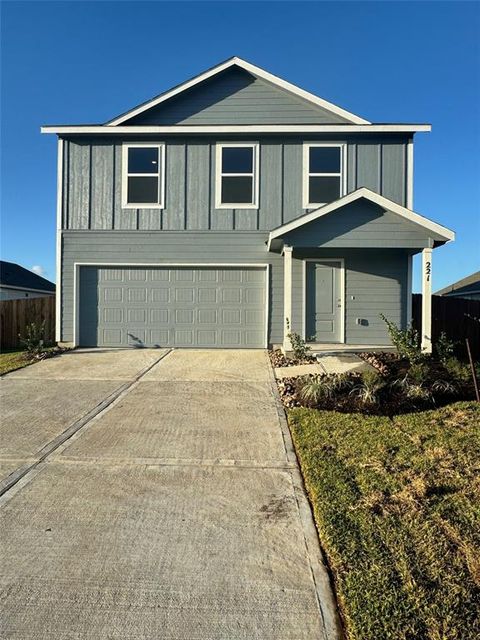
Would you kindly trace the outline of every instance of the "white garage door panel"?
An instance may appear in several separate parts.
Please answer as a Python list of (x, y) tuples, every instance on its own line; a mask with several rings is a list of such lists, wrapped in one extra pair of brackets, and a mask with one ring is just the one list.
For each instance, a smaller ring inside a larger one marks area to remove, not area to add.
[(266, 277), (265, 268), (247, 267), (137, 267), (105, 267), (81, 266), (80, 274), (79, 329), (81, 346), (138, 346), (219, 347), (256, 348), (265, 346), (266, 316)]

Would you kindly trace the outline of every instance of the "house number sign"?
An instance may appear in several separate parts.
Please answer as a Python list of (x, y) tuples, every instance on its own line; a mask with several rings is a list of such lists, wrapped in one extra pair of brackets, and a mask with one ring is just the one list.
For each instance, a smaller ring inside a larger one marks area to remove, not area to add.
[(428, 282), (430, 281), (431, 271), (431, 262), (429, 261), (428, 260), (425, 264), (425, 271), (426, 281)]

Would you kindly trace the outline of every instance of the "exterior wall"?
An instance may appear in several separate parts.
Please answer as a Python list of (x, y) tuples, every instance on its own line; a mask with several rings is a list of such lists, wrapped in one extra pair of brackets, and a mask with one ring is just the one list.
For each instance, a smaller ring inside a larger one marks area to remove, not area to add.
[(409, 248), (416, 249), (431, 246), (431, 238), (439, 240), (440, 236), (394, 214), (371, 202), (359, 200), (347, 205), (340, 210), (328, 214), (285, 235), (284, 241), (294, 247), (310, 247), (314, 245), (325, 247), (340, 248), (344, 247), (357, 248)]
[(255, 77), (239, 68), (228, 70), (172, 99), (129, 120), (128, 124), (136, 125), (211, 124), (326, 124), (347, 123), (346, 119), (322, 108), (311, 104), (283, 90)]
[[(62, 277), (62, 341), (73, 341), (74, 262), (127, 265), (128, 264), (270, 264), (269, 341), (272, 345), (283, 342), (283, 256), (266, 250), (267, 234), (256, 232), (232, 233), (214, 232), (151, 233), (139, 232), (63, 232)], [(402, 326), (406, 325), (408, 253), (403, 250), (343, 249), (294, 250), (293, 278), (292, 329), (303, 335), (304, 315), (304, 257), (345, 258), (346, 343), (354, 344), (389, 344), (386, 327), (378, 314), (383, 313), (391, 320)], [(363, 321), (357, 325), (357, 318)]]
[[(373, 345), (389, 345), (390, 341), (385, 323), (380, 317), (380, 312), (401, 327), (405, 327), (407, 323), (408, 275), (408, 252), (403, 250), (349, 249), (328, 250), (330, 249), (302, 250), (294, 250), (295, 262), (295, 280), (302, 293), (301, 313), (297, 312), (295, 319), (297, 331), (303, 334), (304, 318), (303, 314), (304, 300), (303, 264), (298, 258), (306, 257), (313, 258), (345, 258), (345, 340), (346, 344)], [(357, 325), (357, 319), (362, 323)]]
[(56, 294), (53, 292), (42, 292), (35, 290), (31, 290), (10, 288), (0, 287), (0, 300), (10, 300), (26, 298), (41, 298), (54, 295)]
[(122, 141), (98, 138), (87, 139), (75, 138), (65, 141), (64, 148), (62, 203), (62, 228), (76, 230), (144, 230), (199, 231), (203, 230), (232, 231), (268, 231), (304, 214), (302, 198), (303, 163), (303, 142), (316, 141), (347, 142), (347, 193), (365, 186), (402, 205), (406, 205), (407, 141), (406, 136), (365, 138), (360, 136), (321, 136), (291, 137), (258, 136), (247, 140), (260, 143), (259, 209), (215, 209), (215, 143), (244, 138), (228, 136), (219, 138), (167, 136), (161, 138), (143, 137), (142, 141), (166, 142), (166, 205), (164, 210), (152, 209), (121, 209)]
[(270, 283), (269, 336), (270, 342), (283, 342), (283, 258), (278, 254), (268, 252), (266, 248), (267, 234), (258, 232), (233, 234), (218, 232), (184, 232), (180, 233), (170, 232), (100, 232), (63, 232), (62, 270), (62, 332), (61, 341), (70, 342), (73, 336), (74, 263), (81, 262), (107, 264), (180, 264), (270, 264)]

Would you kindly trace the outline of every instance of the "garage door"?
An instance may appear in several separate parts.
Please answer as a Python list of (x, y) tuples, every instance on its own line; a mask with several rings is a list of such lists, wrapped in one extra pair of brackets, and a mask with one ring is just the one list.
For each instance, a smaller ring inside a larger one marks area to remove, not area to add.
[(102, 267), (82, 266), (79, 273), (78, 330), (79, 344), (83, 346), (147, 346), (261, 348), (265, 346), (266, 298), (265, 268), (247, 267)]

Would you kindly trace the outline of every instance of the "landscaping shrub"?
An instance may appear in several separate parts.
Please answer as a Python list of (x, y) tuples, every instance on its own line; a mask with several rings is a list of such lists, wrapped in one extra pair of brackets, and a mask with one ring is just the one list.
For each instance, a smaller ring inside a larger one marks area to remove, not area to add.
[(360, 382), (354, 386), (350, 393), (352, 395), (357, 397), (363, 405), (373, 406), (379, 404), (380, 400), (380, 395), (382, 391), (386, 386), (386, 380), (375, 371), (371, 370), (368, 370), (362, 373)]
[(42, 352), (45, 346), (45, 320), (39, 324), (33, 322), (27, 325), (23, 336), (19, 334), (20, 341), (28, 355), (36, 355)]
[(435, 355), (440, 362), (444, 363), (454, 356), (455, 348), (455, 342), (448, 338), (445, 332), (441, 332), (440, 336), (435, 342), (433, 346)]
[(310, 348), (307, 344), (305, 340), (297, 333), (290, 330), (290, 323), (287, 318), (287, 327), (289, 331), (287, 336), (292, 346), (293, 355), (296, 360), (305, 360), (309, 356)]
[(389, 320), (382, 314), (379, 315), (387, 325), (389, 335), (392, 343), (395, 347), (400, 357), (406, 358), (412, 363), (419, 362), (423, 357), (421, 349), (421, 342), (419, 333), (411, 324), (405, 329), (401, 329), (393, 322)]
[(279, 391), (285, 406), (289, 408), (302, 406), (310, 408), (331, 409), (344, 413), (361, 413), (375, 415), (391, 415), (420, 411), (447, 404), (453, 401), (474, 399), (474, 391), (468, 366), (451, 357), (444, 365), (430, 357), (424, 357), (422, 361), (411, 364), (405, 359), (386, 354), (387, 367), (383, 367), (381, 362), (382, 354), (376, 354), (377, 371), (368, 370), (361, 374), (357, 372), (338, 375), (317, 374), (285, 379), (278, 382)]

